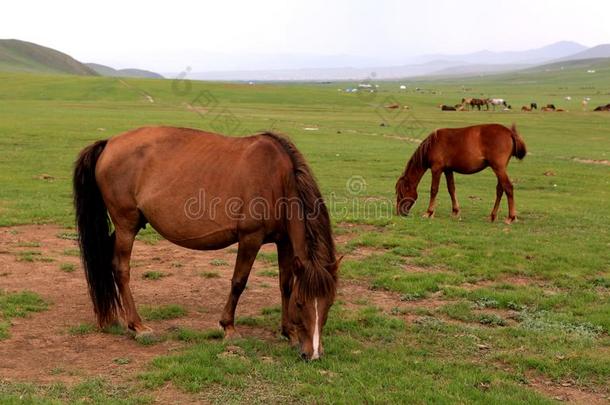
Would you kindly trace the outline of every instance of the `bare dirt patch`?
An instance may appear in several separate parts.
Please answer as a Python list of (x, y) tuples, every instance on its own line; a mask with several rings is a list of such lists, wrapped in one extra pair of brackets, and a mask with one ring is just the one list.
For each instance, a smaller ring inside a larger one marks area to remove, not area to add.
[[(74, 383), (88, 377), (101, 376), (112, 381), (122, 382), (144, 368), (152, 358), (184, 348), (183, 342), (168, 340), (149, 346), (141, 345), (128, 336), (103, 333), (98, 331), (77, 335), (70, 333), (70, 328), (83, 324), (95, 324), (75, 240), (71, 240), (74, 231), (51, 225), (0, 228), (0, 288), (8, 292), (33, 291), (50, 304), (47, 311), (32, 314), (26, 318), (13, 318), (9, 338), (0, 342), (0, 374), (7, 380), (41, 383), (57, 382)], [(177, 326), (200, 330), (216, 328), (229, 291), (236, 248), (205, 252), (186, 250), (163, 240), (152, 245), (136, 240), (132, 258), (131, 286), (138, 306), (180, 305), (186, 309), (187, 315), (178, 319), (149, 322), (149, 326), (159, 333), (164, 333)], [(278, 278), (272, 277), (262, 270), (277, 270), (277, 265), (266, 260), (257, 260), (237, 310), (237, 316), (258, 316), (263, 308), (281, 305)], [(402, 302), (398, 294), (371, 290), (355, 283), (341, 282), (338, 294), (350, 307), (359, 298), (388, 312), (396, 306), (411, 304)], [(243, 336), (254, 336), (283, 343), (274, 331), (242, 325), (237, 327)], [(148, 272), (159, 272), (164, 275), (158, 279), (146, 279), (142, 276)], [(263, 252), (270, 253), (276, 251), (272, 245), (263, 246)], [(370, 253), (364, 249), (358, 256)], [(70, 272), (64, 269), (72, 267), (76, 270)]]
[(545, 396), (553, 399), (557, 401), (567, 402), (577, 404), (607, 404), (610, 402), (610, 398), (603, 393), (584, 390), (570, 382), (557, 383), (540, 378), (534, 377), (529, 379), (529, 386), (536, 391)]
[(581, 163), (588, 164), (603, 165), (610, 166), (610, 160), (601, 160), (589, 159), (573, 158), (574, 161)]
[[(70, 328), (82, 324), (94, 324), (94, 319), (79, 258), (74, 255), (75, 241), (58, 237), (67, 231), (57, 226), (24, 226), (0, 229), (0, 288), (9, 292), (28, 290), (37, 293), (50, 304), (48, 310), (28, 317), (13, 319), (9, 338), (0, 343), (0, 374), (7, 379), (40, 382), (62, 381), (71, 383), (84, 377), (102, 375), (111, 379), (124, 377), (143, 367), (151, 358), (179, 349), (183, 343), (168, 340), (151, 346), (143, 346), (126, 336), (108, 334), (97, 332), (78, 335), (69, 334)], [(187, 316), (173, 320), (149, 322), (150, 326), (160, 333), (177, 326), (201, 330), (216, 328), (229, 288), (235, 254), (232, 249), (210, 252), (189, 251), (163, 241), (153, 245), (136, 241), (133, 255), (132, 286), (137, 304), (154, 306), (172, 304), (177, 304), (187, 309)], [(261, 313), (262, 308), (281, 304), (277, 279), (257, 275), (257, 271), (272, 266), (259, 260), (255, 265), (247, 288), (240, 301), (236, 316), (255, 316)], [(242, 334), (277, 339), (273, 332), (241, 326)], [(146, 271), (160, 271), (166, 276), (156, 280), (142, 279)], [(76, 271), (67, 272), (60, 269), (62, 263), (74, 264)], [(35, 253), (32, 260), (23, 260), (23, 251)], [(201, 275), (206, 272), (218, 273), (219, 277), (209, 278)], [(271, 245), (264, 250), (273, 251)], [(129, 359), (125, 363), (116, 359)]]

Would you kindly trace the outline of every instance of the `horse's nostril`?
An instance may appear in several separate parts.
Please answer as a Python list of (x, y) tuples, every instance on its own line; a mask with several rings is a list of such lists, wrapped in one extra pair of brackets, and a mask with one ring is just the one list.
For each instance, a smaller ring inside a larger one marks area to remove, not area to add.
[(302, 360), (308, 360), (308, 357), (306, 353), (305, 352), (301, 352), (300, 356)]

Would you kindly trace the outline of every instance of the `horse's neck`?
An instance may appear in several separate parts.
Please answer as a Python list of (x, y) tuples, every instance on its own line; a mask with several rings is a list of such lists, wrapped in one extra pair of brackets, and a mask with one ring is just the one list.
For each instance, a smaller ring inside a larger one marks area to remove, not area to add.
[(409, 165), (406, 170), (404, 176), (406, 180), (412, 187), (416, 188), (420, 182), (427, 169), (425, 167), (416, 165)]

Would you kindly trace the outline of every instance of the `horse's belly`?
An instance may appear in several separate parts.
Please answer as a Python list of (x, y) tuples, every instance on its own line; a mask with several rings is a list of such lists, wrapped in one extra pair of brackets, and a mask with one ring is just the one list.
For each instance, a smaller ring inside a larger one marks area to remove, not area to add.
[(456, 172), (462, 174), (472, 174), (480, 172), (488, 166), (487, 162), (483, 159), (471, 159), (471, 160), (455, 162), (450, 167)]

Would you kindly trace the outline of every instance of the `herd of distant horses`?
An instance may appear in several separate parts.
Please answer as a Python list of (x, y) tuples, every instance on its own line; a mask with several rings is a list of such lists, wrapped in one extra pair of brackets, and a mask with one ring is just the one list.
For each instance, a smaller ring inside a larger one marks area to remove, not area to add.
[[(138, 313), (130, 287), (130, 259), (136, 234), (148, 224), (167, 240), (182, 247), (198, 250), (216, 250), (238, 243), (237, 256), (229, 294), (220, 321), (226, 338), (237, 336), (234, 324), (236, 307), (247, 282), (253, 264), (262, 244), (273, 243), (277, 248), (281, 302), (281, 332), (299, 351), (302, 359), (317, 360), (323, 353), (321, 334), (337, 291), (338, 270), (342, 259), (337, 257), (329, 213), (313, 174), (304, 157), (294, 144), (286, 137), (270, 132), (244, 137), (230, 137), (192, 129), (168, 127), (148, 127), (134, 130), (91, 144), (82, 150), (76, 162), (73, 177), (74, 201), (79, 244), (89, 292), (98, 324), (102, 328), (117, 323), (121, 317), (136, 338), (152, 333)], [(513, 185), (506, 170), (511, 158), (523, 159), (527, 153), (526, 145), (514, 124), (509, 128), (499, 124), (485, 124), (459, 128), (437, 129), (422, 141), (410, 158), (395, 185), (397, 215), (407, 215), (418, 198), (417, 188), (424, 174), (430, 169), (432, 176), (429, 204), (424, 216), (433, 218), (441, 176), (445, 176), (454, 216), (461, 215), (455, 189), (454, 173), (474, 174), (490, 166), (497, 178), (496, 197), (489, 219), (495, 222), (503, 194), (508, 201), (507, 225), (516, 220)], [(461, 103), (480, 110), (482, 106), (499, 105), (508, 108), (506, 100), (463, 99)], [(193, 212), (191, 204), (198, 195), (201, 200), (195, 201), (198, 211)], [(536, 102), (523, 111), (538, 109)], [(553, 104), (542, 108), (557, 110)], [(600, 107), (610, 112), (610, 104)]]
[[(439, 107), (442, 111), (465, 111), (477, 109), (480, 112), (484, 107), (486, 111), (489, 111), (490, 105), (495, 111), (497, 107), (501, 107), (504, 111), (508, 111), (512, 110), (512, 106), (506, 102), (506, 100), (499, 98), (462, 98), (461, 103), (453, 105), (440, 104)], [(567, 112), (567, 110), (563, 108), (558, 108), (553, 104), (548, 104), (540, 108), (540, 111), (545, 112)], [(538, 106), (536, 102), (532, 102), (529, 106), (525, 105), (521, 107), (521, 112), (531, 112), (538, 109)], [(603, 111), (610, 111), (610, 104), (599, 106), (592, 110), (596, 112)], [(586, 105), (586, 101), (583, 101), (583, 109)]]

